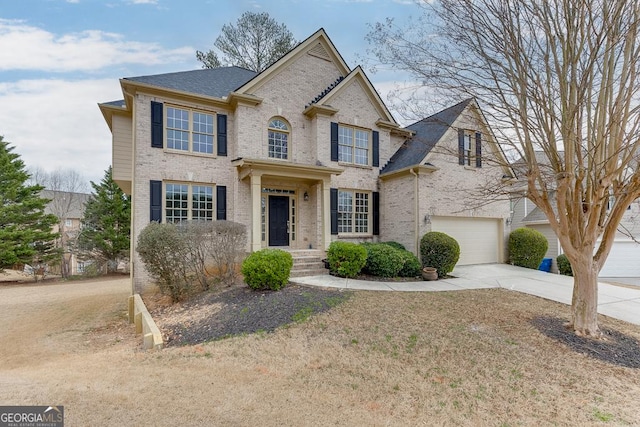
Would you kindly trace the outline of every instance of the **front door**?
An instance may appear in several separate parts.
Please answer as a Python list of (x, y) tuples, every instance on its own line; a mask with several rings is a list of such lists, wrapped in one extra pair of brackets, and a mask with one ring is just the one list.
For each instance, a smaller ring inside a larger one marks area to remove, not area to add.
[(269, 246), (289, 246), (289, 233), (288, 229), (289, 217), (289, 197), (285, 196), (269, 196)]

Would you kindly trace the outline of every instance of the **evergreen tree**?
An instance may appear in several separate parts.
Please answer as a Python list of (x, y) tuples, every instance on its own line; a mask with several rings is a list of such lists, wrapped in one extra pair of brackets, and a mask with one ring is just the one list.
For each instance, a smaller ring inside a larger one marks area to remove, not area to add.
[(46, 246), (56, 238), (57, 234), (52, 232), (52, 227), (57, 221), (56, 216), (44, 214), (44, 208), (49, 200), (39, 196), (43, 187), (39, 185), (28, 185), (29, 175), (19, 155), (13, 152), (13, 148), (0, 135), (0, 269), (20, 263), (31, 263), (36, 255), (39, 263), (48, 262), (50, 254), (54, 258), (58, 256), (47, 251), (45, 255), (37, 248)]
[(113, 180), (111, 166), (106, 170), (102, 181), (98, 184), (91, 182), (93, 189), (91, 196), (85, 205), (85, 209), (81, 232), (79, 238), (81, 248), (91, 252), (105, 261), (111, 270), (115, 269), (119, 260), (129, 257), (130, 239), (130, 227), (131, 205), (130, 197), (124, 194)]

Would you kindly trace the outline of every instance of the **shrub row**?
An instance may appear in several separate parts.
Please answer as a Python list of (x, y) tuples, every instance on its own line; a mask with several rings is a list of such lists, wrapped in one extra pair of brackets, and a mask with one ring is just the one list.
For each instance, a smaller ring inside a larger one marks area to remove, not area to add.
[(406, 250), (404, 246), (396, 242), (370, 243), (363, 243), (359, 244), (347, 242), (336, 241), (332, 242), (327, 253), (327, 258), (331, 273), (337, 276), (351, 278), (355, 277), (362, 272), (381, 277), (415, 277), (420, 275), (421, 265), (417, 257), (412, 253)]

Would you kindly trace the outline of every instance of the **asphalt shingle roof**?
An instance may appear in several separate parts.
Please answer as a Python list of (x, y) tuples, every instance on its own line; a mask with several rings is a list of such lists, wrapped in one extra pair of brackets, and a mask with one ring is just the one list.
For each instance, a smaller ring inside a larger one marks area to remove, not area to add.
[(255, 77), (257, 73), (253, 71), (239, 67), (234, 66), (230, 67), (222, 67), (210, 69), (202, 69), (189, 71), (143, 76), (124, 78), (127, 80), (147, 84), (164, 88), (178, 90), (195, 94), (221, 98), (236, 90)]
[(381, 173), (388, 173), (403, 169), (412, 166), (418, 165), (440, 140), (445, 133), (474, 98), (470, 98), (455, 105), (406, 127), (406, 128), (415, 132), (414, 136), (403, 144), (393, 155), (389, 161), (382, 170)]

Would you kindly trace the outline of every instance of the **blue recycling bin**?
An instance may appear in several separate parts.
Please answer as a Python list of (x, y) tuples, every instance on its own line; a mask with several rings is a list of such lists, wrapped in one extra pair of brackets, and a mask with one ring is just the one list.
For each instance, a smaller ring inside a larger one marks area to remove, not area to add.
[(539, 269), (540, 271), (549, 272), (551, 271), (552, 262), (552, 258), (544, 258), (541, 264), (540, 263)]

